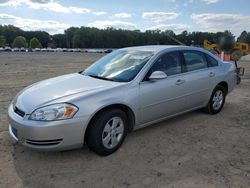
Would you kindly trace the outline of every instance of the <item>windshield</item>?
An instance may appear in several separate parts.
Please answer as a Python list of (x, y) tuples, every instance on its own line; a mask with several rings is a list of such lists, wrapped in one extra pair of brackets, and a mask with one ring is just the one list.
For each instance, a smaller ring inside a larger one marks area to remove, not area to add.
[(89, 76), (100, 79), (115, 81), (120, 82), (128, 82), (132, 80), (139, 72), (142, 68), (152, 56), (154, 52), (146, 51), (132, 51), (122, 50), (118, 50), (114, 52), (107, 55), (102, 58), (85, 70), (83, 74)]

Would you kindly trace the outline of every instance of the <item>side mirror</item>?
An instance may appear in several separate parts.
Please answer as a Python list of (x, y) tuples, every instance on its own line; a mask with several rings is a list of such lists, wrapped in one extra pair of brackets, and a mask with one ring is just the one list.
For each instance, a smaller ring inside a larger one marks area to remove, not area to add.
[(167, 75), (162, 71), (155, 71), (149, 76), (149, 80), (158, 80), (167, 78)]

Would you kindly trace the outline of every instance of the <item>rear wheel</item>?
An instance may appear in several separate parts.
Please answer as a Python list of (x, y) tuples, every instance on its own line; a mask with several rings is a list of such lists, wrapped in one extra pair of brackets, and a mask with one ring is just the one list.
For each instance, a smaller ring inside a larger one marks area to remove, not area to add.
[(86, 134), (86, 141), (89, 148), (97, 154), (105, 156), (111, 154), (117, 150), (121, 145), (125, 138), (127, 134), (128, 126), (128, 120), (126, 115), (122, 110), (116, 109), (112, 109), (99, 113), (92, 122)]
[(213, 91), (208, 104), (205, 108), (204, 110), (208, 113), (211, 114), (215, 114), (220, 112), (224, 105), (226, 96), (226, 90), (223, 86), (219, 85), (218, 86), (217, 85)]

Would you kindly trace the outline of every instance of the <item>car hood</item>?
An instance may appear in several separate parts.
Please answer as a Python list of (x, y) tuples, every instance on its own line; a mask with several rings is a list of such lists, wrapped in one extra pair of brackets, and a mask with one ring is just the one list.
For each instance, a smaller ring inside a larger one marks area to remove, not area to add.
[[(32, 113), (35, 109), (58, 101), (58, 99), (62, 99), (66, 98), (70, 96), (79, 95), (80, 94), (82, 96), (98, 90), (108, 89), (117, 86), (123, 83), (102, 80), (83, 75), (78, 73), (73, 73), (75, 74), (71, 74), (57, 77), (42, 81), (29, 86), (20, 92), (16, 97), (13, 102), (14, 105), (28, 114)], [(64, 100), (59, 100), (62, 101)], [(63, 101), (66, 102), (68, 101)]]

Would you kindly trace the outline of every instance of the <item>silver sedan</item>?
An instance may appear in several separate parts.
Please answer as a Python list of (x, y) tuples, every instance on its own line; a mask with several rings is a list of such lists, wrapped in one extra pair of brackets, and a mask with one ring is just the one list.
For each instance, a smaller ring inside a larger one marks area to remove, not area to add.
[(116, 151), (121, 146), (128, 132), (197, 109), (203, 109), (210, 114), (215, 114), (221, 111), (227, 94), (235, 87), (237, 81), (236, 66), (231, 63), (223, 62), (209, 52), (200, 48), (181, 46), (142, 46), (119, 49), (105, 56), (82, 72), (61, 76), (39, 82), (28, 87), (18, 93), (11, 103), (8, 110), (9, 120), (9, 132), (13, 139), (30, 148), (39, 150), (56, 151), (81, 147), (85, 142), (90, 149), (100, 155), (108, 155)]

